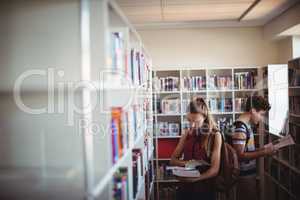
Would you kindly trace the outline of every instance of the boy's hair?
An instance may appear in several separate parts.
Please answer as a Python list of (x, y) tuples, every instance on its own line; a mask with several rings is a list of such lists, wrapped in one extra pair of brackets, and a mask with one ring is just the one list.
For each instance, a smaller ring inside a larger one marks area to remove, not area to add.
[(261, 110), (265, 111), (269, 111), (271, 108), (270, 103), (269, 105), (268, 99), (267, 101), (264, 97), (260, 96), (251, 96), (247, 98), (246, 105), (246, 111), (249, 112), (252, 108), (256, 110), (257, 111), (261, 111)]

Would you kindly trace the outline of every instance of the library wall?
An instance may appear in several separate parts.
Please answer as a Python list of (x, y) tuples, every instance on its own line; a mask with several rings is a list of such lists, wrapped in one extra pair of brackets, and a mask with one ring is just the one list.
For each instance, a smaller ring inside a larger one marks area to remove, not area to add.
[(287, 37), (278, 41), (278, 50), (279, 54), (278, 55), (279, 63), (285, 64), (289, 63), (287, 62), (293, 58), (293, 52), (292, 41), (292, 37)]
[(169, 68), (182, 66), (186, 67), (209, 66), (219, 67), (218, 66), (226, 67), (239, 66), (237, 67), (250, 66), (264, 66), (270, 63), (278, 63), (278, 44), (273, 41), (264, 39), (263, 34), (263, 29), (258, 27), (253, 28), (247, 27), (249, 28), (206, 28), (184, 29), (138, 30), (153, 59), (153, 69)]
[(297, 36), (293, 36), (292, 41), (293, 46), (292, 44), (293, 51), (293, 58), (299, 58), (300, 56), (300, 37), (298, 34)]

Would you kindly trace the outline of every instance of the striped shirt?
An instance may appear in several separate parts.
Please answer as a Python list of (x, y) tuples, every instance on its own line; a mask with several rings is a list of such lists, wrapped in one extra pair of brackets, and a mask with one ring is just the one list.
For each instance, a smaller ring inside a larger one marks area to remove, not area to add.
[[(247, 139), (242, 140), (240, 139), (235, 139), (233, 136), (232, 144), (236, 144), (245, 145), (245, 149), (244, 152), (251, 152), (255, 151), (255, 143), (253, 131), (250, 125), (245, 123), (242, 123), (238, 121), (236, 121), (234, 125), (234, 128), (233, 135), (239, 133), (244, 133), (246, 138), (248, 138), (248, 143), (247, 140)], [(248, 175), (252, 175), (256, 174), (256, 159), (252, 159), (254, 160), (241, 161), (240, 164), (240, 175), (243, 176)]]

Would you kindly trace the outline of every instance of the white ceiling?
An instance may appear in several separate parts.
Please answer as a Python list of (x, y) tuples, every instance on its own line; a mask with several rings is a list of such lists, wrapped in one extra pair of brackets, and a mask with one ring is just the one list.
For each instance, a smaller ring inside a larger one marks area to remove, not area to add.
[[(244, 24), (255, 22), (258, 25), (262, 25), (283, 12), (299, 0), (262, 0), (255, 4), (255, 0), (117, 0), (118, 3), (131, 22), (135, 25), (141, 26), (154, 25), (152, 24), (161, 25), (175, 23), (195, 23), (193, 24), (216, 22), (225, 22), (223, 23), (234, 22)], [(239, 20), (243, 13), (253, 5), (256, 5), (240, 20)]]

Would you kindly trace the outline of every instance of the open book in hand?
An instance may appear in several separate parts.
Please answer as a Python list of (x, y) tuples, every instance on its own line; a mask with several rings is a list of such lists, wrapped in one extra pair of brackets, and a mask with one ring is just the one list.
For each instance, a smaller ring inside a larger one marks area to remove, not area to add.
[(270, 145), (274, 145), (274, 148), (278, 150), (279, 149), (287, 146), (294, 145), (295, 143), (292, 137), (290, 136), (292, 135), (288, 135), (284, 137), (274, 141), (271, 143), (265, 145), (264, 147), (266, 148), (270, 146)]

